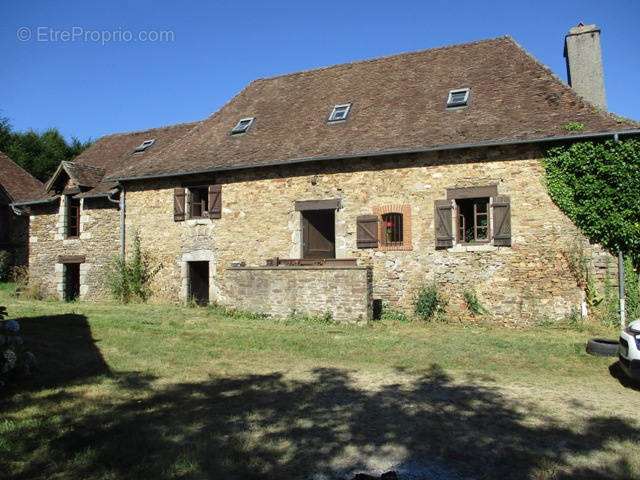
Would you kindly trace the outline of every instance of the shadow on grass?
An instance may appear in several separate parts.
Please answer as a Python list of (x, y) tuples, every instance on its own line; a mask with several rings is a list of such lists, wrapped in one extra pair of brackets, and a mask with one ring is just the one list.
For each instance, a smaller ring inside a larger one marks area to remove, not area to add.
[[(541, 469), (552, 468), (554, 478), (631, 478), (631, 467), (623, 460), (570, 470), (566, 458), (606, 451), (611, 440), (640, 442), (639, 428), (615, 417), (590, 417), (583, 426), (571, 428), (555, 425), (554, 419), (531, 413), (536, 407), (503, 397), (497, 389), (473, 383), (457, 384), (436, 364), (426, 374), (412, 382), (371, 391), (358, 387), (350, 371), (339, 369), (315, 369), (307, 380), (294, 380), (278, 374), (213, 378), (209, 381), (151, 387), (146, 377), (137, 380), (135, 374), (113, 376), (129, 394), (124, 400), (97, 397), (91, 409), (79, 415), (82, 399), (50, 407), (63, 420), (60, 427), (46, 429), (29, 423), (11, 432), (11, 463), (30, 458), (14, 471), (14, 478), (47, 478), (55, 476), (79, 478), (240, 478), (245, 479), (352, 478), (353, 471), (371, 471), (373, 458), (385, 458), (401, 475), (412, 468), (420, 470), (429, 478), (460, 478), (457, 474), (478, 478), (539, 478)], [(43, 454), (29, 457), (32, 448), (42, 444), (48, 442)], [(567, 472), (556, 471), (558, 466), (568, 468)], [(30, 406), (26, 405), (15, 405), (16, 410)], [(323, 471), (325, 476), (312, 476)]]
[(83, 382), (88, 378), (103, 375), (108, 375), (110, 371), (97, 346), (86, 317), (79, 314), (63, 314), (57, 315), (16, 318), (22, 328), (20, 333), (25, 341), (25, 348), (34, 352), (38, 359), (38, 370), (33, 377), (19, 382), (12, 385), (12, 391), (60, 387)]

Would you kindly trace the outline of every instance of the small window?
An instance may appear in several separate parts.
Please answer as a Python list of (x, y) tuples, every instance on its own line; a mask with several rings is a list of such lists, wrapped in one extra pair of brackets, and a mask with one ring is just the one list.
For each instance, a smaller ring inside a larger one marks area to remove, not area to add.
[(490, 238), (489, 221), (489, 198), (473, 198), (469, 199), (456, 199), (457, 223), (458, 231), (456, 240), (460, 243), (478, 243), (489, 242)]
[(386, 246), (399, 246), (403, 245), (403, 215), (400, 213), (389, 213), (382, 215), (383, 230), (384, 234), (381, 243)]
[(74, 199), (71, 195), (67, 195), (66, 198), (66, 215), (67, 219), (66, 226), (66, 236), (69, 238), (75, 238), (79, 236), (80, 230), (80, 199)]
[(454, 107), (464, 106), (468, 105), (470, 91), (469, 87), (464, 89), (450, 90), (448, 97), (447, 104), (447, 108)]
[(350, 110), (351, 103), (347, 104), (339, 105), (334, 106), (330, 116), (328, 120), (330, 122), (340, 121), (346, 119)]
[[(373, 239), (377, 245), (371, 245), (382, 251), (405, 251), (412, 250), (411, 215), (411, 207), (407, 204), (397, 204), (391, 205), (373, 206), (373, 212), (378, 218), (377, 224), (378, 230), (377, 238)], [(360, 237), (365, 236), (362, 231)]]
[(207, 217), (209, 209), (208, 196), (208, 187), (204, 186), (202, 187), (195, 187), (189, 188), (190, 200), (190, 218), (198, 218)]
[(134, 149), (134, 153), (142, 153), (145, 151), (154, 144), (156, 140), (154, 139), (150, 139), (142, 142), (139, 146)]
[(245, 118), (240, 120), (231, 132), (232, 135), (244, 133), (246, 133), (253, 122), (254, 121), (254, 117), (249, 117), (251, 118)]

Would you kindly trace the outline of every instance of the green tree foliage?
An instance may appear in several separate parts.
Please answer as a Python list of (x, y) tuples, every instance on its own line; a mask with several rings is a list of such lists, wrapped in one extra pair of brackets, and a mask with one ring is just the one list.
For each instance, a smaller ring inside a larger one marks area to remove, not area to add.
[(57, 129), (51, 128), (40, 134), (32, 130), (25, 132), (14, 132), (7, 118), (0, 117), (0, 149), (19, 165), (34, 176), (42, 181), (46, 181), (53, 173), (62, 160), (71, 160), (91, 145), (92, 141), (82, 142), (75, 138), (68, 144)]
[(572, 220), (590, 240), (601, 244), (614, 254), (620, 251), (631, 257), (636, 266), (640, 265), (640, 142), (634, 139), (619, 142), (609, 141), (599, 143), (593, 142), (580, 142), (567, 146), (556, 147), (549, 150), (545, 162), (547, 187), (554, 201)]

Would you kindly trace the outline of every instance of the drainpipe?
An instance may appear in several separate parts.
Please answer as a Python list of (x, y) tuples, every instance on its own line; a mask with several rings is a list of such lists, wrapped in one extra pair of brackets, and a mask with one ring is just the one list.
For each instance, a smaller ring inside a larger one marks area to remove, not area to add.
[[(619, 302), (620, 322), (622, 330), (626, 328), (626, 307), (625, 286), (624, 261), (623, 252), (619, 250), (618, 255), (618, 272), (619, 294)], [(617, 143), (619, 142), (619, 137), (618, 133), (614, 133), (614, 142)]]
[(26, 215), (26, 212), (17, 207), (13, 204), (10, 204), (10, 206), (13, 212), (18, 216), (22, 216)]
[(118, 182), (118, 186), (120, 187), (120, 196), (119, 200), (113, 199), (111, 193), (107, 193), (107, 198), (110, 202), (119, 204), (120, 214), (120, 249), (121, 261), (124, 261), (125, 257), (125, 190), (124, 185)]

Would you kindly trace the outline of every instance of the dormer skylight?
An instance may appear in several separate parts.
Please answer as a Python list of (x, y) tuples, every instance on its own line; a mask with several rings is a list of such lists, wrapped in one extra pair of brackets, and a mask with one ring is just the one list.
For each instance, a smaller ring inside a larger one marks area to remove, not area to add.
[(349, 104), (335, 105), (329, 117), (328, 122), (335, 122), (340, 121), (346, 119), (350, 110), (351, 103), (347, 103)]
[(470, 88), (463, 88), (449, 91), (447, 102), (447, 108), (455, 107), (459, 107), (468, 105), (469, 101)]
[(150, 146), (154, 144), (156, 140), (154, 139), (150, 139), (144, 141), (138, 146), (134, 149), (134, 153), (142, 153), (147, 150)]
[(253, 122), (254, 121), (254, 117), (250, 117), (248, 118), (240, 119), (236, 126), (232, 129), (231, 134), (234, 135), (244, 133), (246, 133)]

